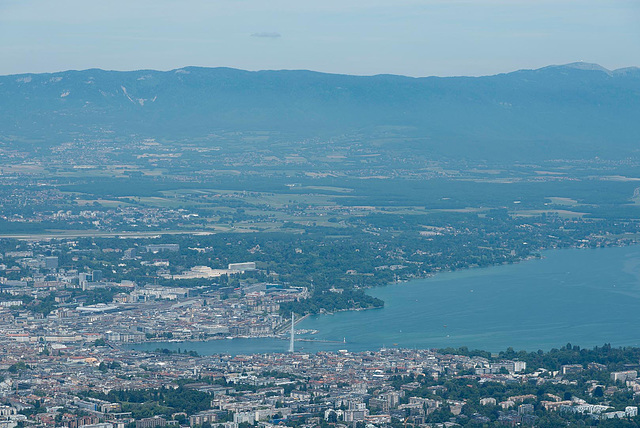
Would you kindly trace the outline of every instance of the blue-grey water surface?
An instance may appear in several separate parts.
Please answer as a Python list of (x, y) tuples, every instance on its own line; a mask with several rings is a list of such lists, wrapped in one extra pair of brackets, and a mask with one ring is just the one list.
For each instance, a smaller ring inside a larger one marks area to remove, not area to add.
[[(512, 347), (518, 350), (546, 350), (569, 343), (586, 347), (610, 343), (614, 346), (640, 345), (640, 247), (614, 247), (602, 249), (577, 249), (546, 251), (542, 260), (531, 260), (516, 264), (444, 273), (432, 277), (373, 289), (368, 293), (385, 301), (383, 309), (344, 312), (310, 317), (298, 324), (297, 328), (318, 330), (317, 334), (303, 337), (334, 342), (296, 342), (297, 349), (309, 352), (343, 349), (352, 351), (375, 350), (381, 347), (434, 348), (466, 346), (470, 348), (497, 351)], [(192, 349), (202, 354), (223, 353), (235, 354), (273, 352), (286, 352), (288, 341), (273, 339), (234, 339), (204, 342), (156, 343), (136, 345), (135, 349), (154, 349), (158, 347)]]

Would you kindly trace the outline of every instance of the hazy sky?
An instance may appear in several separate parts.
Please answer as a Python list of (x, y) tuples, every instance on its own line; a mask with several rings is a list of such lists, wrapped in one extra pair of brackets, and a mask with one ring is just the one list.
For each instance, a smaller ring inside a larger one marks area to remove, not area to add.
[(640, 0), (287, 0), (0, 0), (0, 74), (7, 74), (93, 68), (124, 70), (147, 68), (166, 70), (189, 65), (233, 67), (252, 70), (265, 69), (302, 69), (351, 74), (370, 74), (389, 73), (415, 76), (482, 75), (577, 61), (596, 62), (608, 68), (640, 65)]

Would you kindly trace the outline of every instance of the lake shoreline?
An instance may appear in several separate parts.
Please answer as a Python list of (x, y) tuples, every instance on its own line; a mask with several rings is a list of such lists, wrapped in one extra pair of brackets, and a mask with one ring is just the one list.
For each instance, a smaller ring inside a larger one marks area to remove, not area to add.
[[(308, 317), (300, 325), (303, 330), (318, 330), (313, 339), (347, 343), (340, 346), (313, 344), (305, 344), (305, 352), (345, 349), (356, 351), (377, 349), (397, 342), (399, 347), (430, 349), (465, 346), (471, 349), (484, 349), (497, 352), (510, 347), (529, 350), (550, 349), (570, 342), (582, 346), (601, 345), (606, 342), (618, 346), (640, 346), (640, 338), (628, 327), (635, 311), (640, 311), (640, 253), (636, 244), (593, 249), (571, 248), (549, 250), (528, 259), (537, 259), (540, 263), (519, 263), (494, 265), (484, 269), (463, 269), (401, 283), (389, 283), (400, 287), (383, 286), (367, 289), (367, 293), (384, 300), (386, 306), (375, 311), (336, 311), (331, 317), (316, 315)], [(284, 340), (276, 338), (251, 338), (223, 341), (183, 342), (181, 346), (193, 342), (200, 354), (229, 353), (284, 352)], [(589, 310), (605, 318), (602, 323), (594, 324), (589, 315)], [(585, 308), (566, 306), (578, 297)], [(606, 304), (612, 309), (601, 315)], [(149, 349), (152, 343), (139, 346)], [(211, 344), (198, 347), (195, 343)]]

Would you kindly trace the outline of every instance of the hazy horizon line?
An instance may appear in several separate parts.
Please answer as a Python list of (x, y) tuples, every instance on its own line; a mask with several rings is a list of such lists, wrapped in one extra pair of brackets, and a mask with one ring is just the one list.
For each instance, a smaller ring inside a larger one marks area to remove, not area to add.
[(278, 69), (255, 69), (253, 70), (227, 66), (211, 66), (189, 65), (175, 68), (165, 69), (143, 68), (122, 70), (124, 69), (111, 69), (96, 67), (40, 72), (26, 72), (20, 73), (0, 74), (0, 77), (55, 74), (74, 72), (82, 72), (94, 70), (109, 72), (129, 73), (138, 72), (159, 72), (163, 73), (174, 72), (191, 68), (212, 69), (226, 69), (240, 71), (249, 73), (270, 72), (306, 72), (322, 74), (347, 76), (362, 77), (389, 76), (394, 76), (419, 79), (422, 78), (446, 78), (467, 77), (471, 78), (478, 77), (487, 77), (513, 73), (523, 71), (534, 71), (554, 67), (562, 67), (575, 66), (576, 69), (580, 69), (579, 65), (583, 65), (591, 68), (582, 68), (586, 70), (599, 70), (605, 72), (613, 73), (617, 71), (629, 69), (639, 69), (640, 66), (629, 66), (612, 69), (607, 68), (596, 63), (577, 61), (560, 64), (551, 64), (534, 68), (520, 68), (507, 71), (490, 74), (468, 75), (459, 74), (445, 75), (433, 75), (415, 76), (392, 73), (356, 74), (322, 71), (307, 69), (284, 68)]

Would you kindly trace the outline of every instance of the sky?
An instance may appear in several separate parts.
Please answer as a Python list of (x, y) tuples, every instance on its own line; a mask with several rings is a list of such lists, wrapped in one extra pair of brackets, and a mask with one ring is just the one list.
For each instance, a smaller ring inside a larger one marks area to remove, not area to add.
[(640, 65), (640, 0), (106, 0), (0, 0), (0, 75), (96, 68), (119, 70), (155, 69), (168, 70), (189, 66), (230, 67), (251, 70), (278, 69), (305, 69), (325, 72), (362, 75), (389, 74), (420, 76), (485, 75), (580, 61), (597, 63), (609, 69)]

